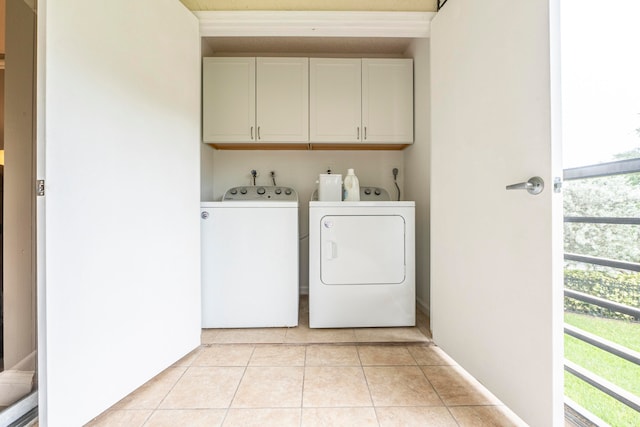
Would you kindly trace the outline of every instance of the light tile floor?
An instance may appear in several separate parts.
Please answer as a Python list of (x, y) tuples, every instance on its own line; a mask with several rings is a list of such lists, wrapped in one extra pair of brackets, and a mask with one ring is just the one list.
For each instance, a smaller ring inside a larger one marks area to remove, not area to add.
[(342, 343), (388, 343), (392, 342), (409, 343), (429, 343), (431, 339), (429, 321), (428, 317), (418, 311), (416, 317), (416, 327), (372, 328), (309, 329), (308, 297), (301, 297), (299, 311), (299, 325), (294, 328), (263, 328), (241, 329), (204, 329), (202, 333), (202, 344), (209, 344), (300, 344), (323, 343), (331, 344)]
[(194, 426), (435, 426), (507, 426), (524, 425), (512, 413), (441, 350), (430, 342), (428, 319), (419, 314), (417, 328), (384, 328), (321, 330), (309, 329), (304, 319), (306, 304), (302, 300), (300, 327), (287, 329), (203, 330), (201, 346), (89, 423), (91, 427), (118, 426), (135, 427)]

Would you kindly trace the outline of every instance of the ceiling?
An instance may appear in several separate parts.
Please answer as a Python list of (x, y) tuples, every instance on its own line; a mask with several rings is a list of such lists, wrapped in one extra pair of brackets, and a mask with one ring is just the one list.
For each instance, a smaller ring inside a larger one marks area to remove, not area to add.
[(188, 8), (195, 11), (248, 10), (313, 11), (409, 11), (432, 12), (437, 11), (437, 0), (179, 0)]
[[(349, 37), (204, 37), (203, 42), (209, 51), (208, 55), (259, 54), (264, 55), (269, 53), (280, 54), (300, 54), (320, 56), (324, 54), (333, 56), (340, 55), (364, 55), (401, 56), (405, 54), (413, 39), (397, 37), (373, 38)], [(437, 8), (437, 0), (179, 0), (193, 11), (325, 11), (382, 11), (405, 12), (434, 12)]]

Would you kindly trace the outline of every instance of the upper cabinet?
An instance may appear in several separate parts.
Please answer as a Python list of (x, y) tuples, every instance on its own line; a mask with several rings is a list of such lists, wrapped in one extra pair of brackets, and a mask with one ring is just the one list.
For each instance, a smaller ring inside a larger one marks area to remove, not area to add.
[(211, 143), (271, 143), (308, 142), (308, 58), (215, 58), (203, 58), (203, 141)]
[(362, 111), (363, 141), (370, 143), (413, 143), (413, 63), (412, 59), (362, 59)]
[(310, 141), (321, 143), (333, 142), (340, 143), (383, 144), (409, 144), (413, 142), (413, 63), (411, 59), (335, 59), (313, 58), (310, 61)]
[(361, 59), (345, 59), (311, 58), (309, 63), (310, 71), (310, 119), (310, 142), (359, 142), (362, 137), (361, 110)]
[(281, 144), (286, 148), (346, 149), (400, 149), (413, 142), (413, 59), (295, 58), (280, 58), (264, 57), (256, 58), (234, 57), (230, 58), (203, 58), (203, 141), (219, 148), (274, 148)]
[(257, 58), (256, 112), (257, 138), (259, 142), (307, 142), (309, 133), (308, 120), (309, 102), (308, 81), (308, 58)]
[(256, 69), (255, 58), (203, 58), (203, 80), (202, 84), (203, 96), (203, 141), (208, 142), (246, 142), (254, 140), (256, 133), (256, 111), (255, 104), (256, 82)]

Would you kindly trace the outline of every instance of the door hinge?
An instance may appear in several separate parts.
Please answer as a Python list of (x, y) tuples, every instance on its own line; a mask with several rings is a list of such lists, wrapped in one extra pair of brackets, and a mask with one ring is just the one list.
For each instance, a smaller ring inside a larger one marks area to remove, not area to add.
[(37, 196), (44, 196), (45, 194), (45, 180), (37, 180), (37, 189), (36, 187)]
[(556, 193), (561, 193), (562, 185), (562, 179), (559, 177), (555, 177), (554, 180), (554, 186), (553, 186), (555, 194)]

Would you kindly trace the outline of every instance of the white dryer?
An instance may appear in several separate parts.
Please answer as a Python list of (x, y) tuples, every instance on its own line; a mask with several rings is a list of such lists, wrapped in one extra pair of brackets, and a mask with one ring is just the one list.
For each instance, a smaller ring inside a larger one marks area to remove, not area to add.
[(272, 186), (248, 186), (229, 189), (220, 202), (202, 202), (201, 207), (202, 304), (202, 328), (289, 327), (298, 325), (299, 284), (298, 249), (298, 195), (292, 188)]
[(311, 328), (415, 326), (415, 201), (389, 201), (388, 193), (382, 189), (363, 187), (361, 191), (361, 202), (341, 202), (311, 201), (309, 205), (309, 319)]

